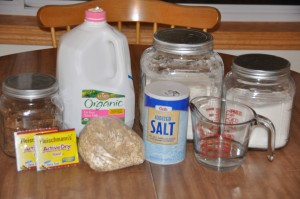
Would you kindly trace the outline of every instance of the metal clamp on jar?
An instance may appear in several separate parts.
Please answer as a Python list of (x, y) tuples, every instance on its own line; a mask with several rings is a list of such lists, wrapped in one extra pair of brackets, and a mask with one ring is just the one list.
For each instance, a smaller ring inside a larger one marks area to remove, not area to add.
[[(213, 38), (211, 34), (197, 30), (191, 29), (185, 29), (171, 28), (159, 31), (154, 34), (154, 39), (153, 46), (145, 50), (141, 59), (141, 70), (142, 70), (140, 86), (140, 121), (143, 126), (144, 120), (144, 87), (149, 83), (160, 80), (173, 81), (179, 82), (190, 88), (190, 99), (191, 99), (197, 96), (221, 96), (221, 88), (224, 72), (224, 65), (222, 59), (217, 53), (213, 51)], [(187, 138), (193, 139), (191, 120), (189, 115)]]
[[(257, 113), (270, 119), (274, 125), (276, 133), (275, 140), (275, 148), (279, 148), (286, 145), (289, 137), (289, 132), (293, 100), (295, 93), (295, 84), (290, 74), (290, 63), (285, 59), (276, 56), (264, 54), (246, 54), (237, 57), (234, 59), (231, 71), (226, 75), (224, 85), (224, 91), (227, 99), (241, 102), (253, 108)], [(252, 148), (257, 148), (266, 149), (268, 142), (266, 129), (262, 127), (256, 127), (250, 136), (249, 147)]]
[(2, 91), (3, 93), (0, 99), (0, 141), (3, 151), (10, 156), (15, 157), (14, 132), (55, 127), (62, 128), (63, 122), (62, 118), (63, 106), (59, 96), (58, 95), (58, 85), (56, 79), (53, 77), (45, 74), (25, 73), (20, 74), (9, 77), (2, 83)]

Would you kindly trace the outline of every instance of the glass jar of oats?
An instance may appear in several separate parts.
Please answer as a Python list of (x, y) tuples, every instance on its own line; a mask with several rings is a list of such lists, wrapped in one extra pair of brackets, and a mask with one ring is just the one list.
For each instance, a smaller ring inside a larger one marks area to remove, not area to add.
[(14, 132), (31, 130), (44, 128), (57, 127), (58, 129), (62, 128), (63, 122), (62, 114), (63, 112), (63, 106), (60, 98), (58, 94), (58, 85), (55, 78), (47, 74), (31, 73), (21, 73), (7, 78), (2, 84), (2, 95), (0, 98), (0, 141), (1, 147), (5, 154), (12, 157), (15, 157)]

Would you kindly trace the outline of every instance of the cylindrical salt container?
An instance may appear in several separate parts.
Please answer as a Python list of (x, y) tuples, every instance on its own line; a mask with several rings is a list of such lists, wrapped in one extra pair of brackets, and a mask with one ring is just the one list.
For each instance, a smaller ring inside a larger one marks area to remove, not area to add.
[(169, 81), (157, 81), (147, 85), (144, 92), (145, 102), (144, 110), (145, 112), (145, 121), (143, 125), (143, 137), (145, 145), (145, 152), (146, 160), (153, 163), (165, 165), (178, 163), (184, 160), (186, 152), (186, 146), (187, 128), (188, 116), (189, 94), (189, 88), (180, 83)]

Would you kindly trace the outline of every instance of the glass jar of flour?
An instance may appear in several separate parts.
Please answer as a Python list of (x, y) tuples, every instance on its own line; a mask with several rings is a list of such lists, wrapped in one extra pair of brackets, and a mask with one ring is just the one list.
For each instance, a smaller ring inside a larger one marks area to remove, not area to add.
[[(224, 80), (224, 93), (227, 99), (238, 101), (248, 105), (254, 109), (257, 113), (270, 119), (274, 125), (276, 133), (275, 140), (275, 148), (279, 148), (286, 145), (289, 137), (289, 132), (293, 100), (295, 92), (295, 84), (290, 74), (290, 64), (287, 60), (277, 56), (262, 54), (246, 54), (237, 57), (234, 59), (232, 69), (226, 76)], [(262, 127), (257, 127), (252, 133), (250, 137), (249, 146), (251, 148), (267, 149), (267, 131)]]
[[(143, 126), (144, 120), (144, 90), (145, 86), (152, 82), (160, 80), (180, 82), (190, 88), (190, 100), (197, 96), (221, 96), (221, 90), (224, 72), (224, 65), (222, 59), (217, 53), (213, 51), (213, 38), (211, 34), (197, 30), (191, 29), (170, 28), (158, 31), (154, 35), (154, 39), (153, 46), (145, 50), (141, 59), (141, 69), (140, 96), (139, 102), (140, 106), (140, 121)], [(187, 134), (187, 139), (193, 139), (191, 120), (189, 115)]]

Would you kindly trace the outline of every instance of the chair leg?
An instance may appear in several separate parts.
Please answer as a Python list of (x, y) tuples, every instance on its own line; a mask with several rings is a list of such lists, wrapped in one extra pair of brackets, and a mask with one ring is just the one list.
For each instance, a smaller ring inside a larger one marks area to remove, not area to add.
[(140, 44), (140, 22), (136, 22), (136, 44)]
[(157, 32), (158, 26), (158, 24), (157, 23), (153, 23), (153, 33)]
[(118, 29), (121, 33), (122, 31), (122, 22), (120, 21), (118, 21)]
[(52, 44), (54, 48), (57, 48), (57, 44), (56, 40), (55, 29), (54, 27), (51, 27), (51, 32)]

